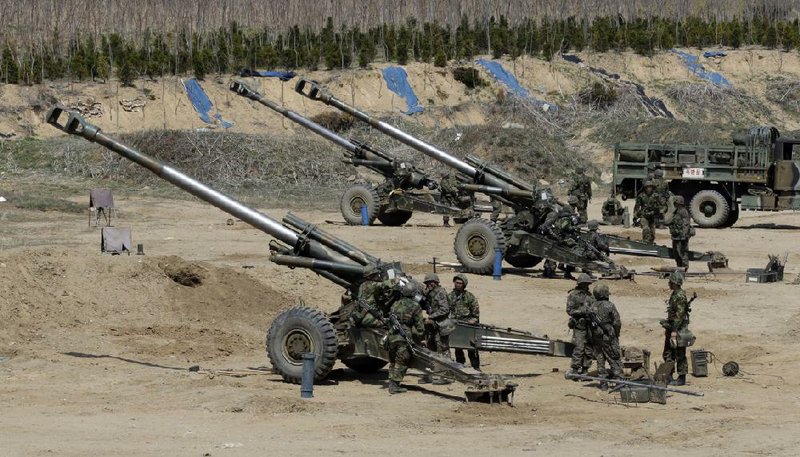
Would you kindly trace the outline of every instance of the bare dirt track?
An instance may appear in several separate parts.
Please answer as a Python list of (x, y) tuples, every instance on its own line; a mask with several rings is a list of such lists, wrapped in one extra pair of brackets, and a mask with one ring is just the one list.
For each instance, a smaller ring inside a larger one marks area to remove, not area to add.
[[(701, 296), (693, 305), (692, 326), (700, 347), (713, 351), (721, 361), (736, 360), (745, 374), (735, 378), (722, 377), (719, 362), (706, 378), (689, 378), (691, 389), (705, 392), (705, 398), (671, 395), (667, 404), (622, 405), (617, 396), (562, 379), (567, 359), (484, 353), (485, 371), (512, 375), (520, 385), (515, 408), (463, 403), (459, 385), (416, 387), (416, 374), (409, 375), (410, 393), (390, 397), (382, 387), (387, 373), (362, 377), (338, 364), (328, 383), (316, 386), (314, 400), (300, 400), (298, 386), (282, 383), (278, 375), (246, 369), (268, 365), (263, 346), (265, 330), (278, 311), (302, 301), (330, 312), (338, 305), (340, 289), (308, 272), (277, 267), (267, 261), (267, 236), (241, 223), (226, 226), (227, 215), (202, 203), (118, 197), (119, 225), (132, 225), (135, 243), (143, 243), (147, 256), (103, 256), (98, 253), (99, 230), (87, 228), (85, 215), (21, 211), (0, 205), (0, 410), (0, 456), (171, 455), (419, 455), (596, 455), (796, 455), (800, 441), (799, 288), (789, 283), (796, 278), (800, 231), (747, 228), (761, 222), (800, 226), (798, 213), (744, 214), (732, 230), (698, 230), (692, 249), (725, 251), (735, 271), (766, 265), (766, 254), (790, 252), (786, 284), (745, 284), (742, 274), (689, 279), (685, 287)], [(570, 281), (539, 279), (536, 273), (506, 275), (502, 281), (471, 276), (470, 287), (481, 300), (482, 321), (546, 333), (555, 338), (568, 339), (563, 305)], [(299, 212), (300, 216), (385, 259), (399, 260), (421, 274), (432, 256), (454, 261), (451, 245), (455, 229), (440, 228), (436, 216), (416, 215), (408, 228), (350, 227), (323, 223), (341, 218), (336, 212)], [(612, 282), (609, 287), (623, 317), (623, 344), (649, 348), (658, 360), (663, 337), (657, 322), (662, 318), (668, 290), (664, 280), (642, 275), (633, 282)], [(666, 261), (626, 257), (621, 262), (641, 272)], [(195, 287), (180, 285), (174, 278), (200, 278)], [(265, 212), (278, 218), (287, 211), (269, 209)], [(217, 371), (227, 369), (248, 375), (239, 377)], [(201, 365), (198, 373), (188, 372), (191, 365)], [(599, 215), (599, 206), (592, 206), (589, 214)], [(659, 233), (659, 242), (669, 242), (665, 233)]]

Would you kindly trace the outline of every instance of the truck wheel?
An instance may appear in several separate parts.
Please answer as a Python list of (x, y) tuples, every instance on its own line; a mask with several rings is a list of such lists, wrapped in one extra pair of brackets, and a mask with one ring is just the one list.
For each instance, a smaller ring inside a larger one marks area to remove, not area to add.
[(379, 211), (380, 198), (376, 189), (370, 185), (360, 183), (352, 186), (343, 192), (340, 202), (340, 210), (346, 222), (351, 225), (362, 225), (361, 210), (361, 206), (366, 204), (367, 208), (368, 224), (372, 225)]
[(731, 208), (727, 199), (719, 192), (712, 190), (702, 190), (692, 198), (689, 210), (692, 217), (699, 226), (705, 228), (714, 228), (723, 226), (728, 219)]
[(477, 274), (488, 274), (492, 272), (494, 263), (495, 249), (499, 248), (505, 254), (505, 238), (499, 227), (492, 221), (475, 217), (467, 222), (458, 229), (454, 243), (454, 249), (459, 262), (463, 265), (466, 272)]
[(732, 210), (729, 215), (727, 220), (724, 225), (726, 227), (732, 227), (738, 220), (740, 213), (738, 209), (734, 211)]
[(374, 373), (386, 366), (388, 362), (379, 358), (367, 357), (357, 357), (353, 358), (342, 360), (343, 364), (353, 370), (362, 373)]
[(377, 215), (377, 219), (384, 225), (389, 226), (400, 226), (404, 224), (411, 218), (413, 213), (411, 211), (399, 210), (398, 211), (386, 212), (381, 212)]
[(312, 353), (316, 354), (314, 380), (318, 381), (324, 379), (332, 369), (337, 357), (337, 340), (333, 325), (321, 311), (303, 306), (291, 308), (278, 315), (269, 328), (266, 339), (266, 350), (274, 372), (279, 373), (286, 382), (299, 384), (302, 378), (303, 362), (303, 353)]
[(523, 254), (517, 255), (509, 255), (505, 257), (505, 261), (514, 267), (519, 268), (529, 268), (535, 266), (541, 262), (542, 258), (534, 256)]

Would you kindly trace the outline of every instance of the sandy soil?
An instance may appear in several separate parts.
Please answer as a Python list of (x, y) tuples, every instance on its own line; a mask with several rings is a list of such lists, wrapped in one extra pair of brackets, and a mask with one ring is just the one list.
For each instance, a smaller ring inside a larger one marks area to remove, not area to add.
[[(57, 131), (43, 123), (44, 114), (55, 101), (70, 105), (80, 102), (100, 102), (103, 114), (90, 119), (107, 132), (125, 133), (148, 129), (177, 129), (218, 128), (203, 123), (194, 111), (178, 78), (163, 78), (157, 81), (138, 81), (135, 87), (120, 87), (116, 81), (105, 83), (51, 83), (31, 87), (0, 84), (0, 134), (14, 132), (19, 137), (33, 134), (48, 137), (58, 135)], [(464, 85), (454, 80), (450, 69), (437, 68), (429, 64), (411, 63), (405, 67), (411, 84), (426, 112), (413, 118), (428, 126), (475, 125), (485, 121), (484, 103), (495, 99), (500, 86), (478, 66), (474, 66), (493, 84), (480, 90), (466, 90)], [(769, 112), (761, 115), (758, 122), (771, 122), (786, 130), (800, 128), (797, 117), (766, 101), (764, 97), (767, 81), (778, 76), (796, 80), (800, 75), (800, 58), (796, 53), (762, 50), (732, 50), (722, 59), (699, 59), (707, 69), (720, 72), (738, 89), (761, 100), (769, 107)], [(388, 90), (380, 72), (388, 64), (376, 64), (368, 69), (304, 72), (299, 76), (319, 81), (339, 98), (377, 116), (400, 113), (406, 109), (406, 102)], [(702, 81), (689, 72), (678, 56), (672, 53), (660, 53), (650, 59), (628, 52), (624, 53), (578, 53), (586, 63), (618, 74), (624, 79), (644, 84), (648, 95), (664, 98), (663, 90), (677, 81)], [(525, 57), (514, 61), (503, 59), (504, 66), (518, 78), (534, 97), (557, 103), (563, 97), (569, 97), (590, 84), (592, 77), (588, 70), (557, 58), (552, 62)], [(227, 87), (233, 76), (208, 77), (202, 84), (219, 114), (236, 125), (230, 131), (249, 133), (271, 132), (306, 133), (288, 120), (230, 92)], [(331, 109), (321, 104), (308, 101), (293, 91), (295, 80), (283, 83), (274, 78), (250, 78), (248, 82), (268, 97), (305, 116), (312, 116)], [(141, 112), (125, 112), (119, 101), (138, 99), (147, 103)], [(687, 115), (670, 106), (678, 118), (685, 119)], [(698, 56), (697, 50), (686, 50)]]
[[(144, 243), (146, 256), (106, 256), (99, 253), (100, 230), (87, 227), (86, 216), (21, 211), (0, 205), (0, 409), (0, 454), (5, 456), (166, 455), (415, 455), (435, 449), (436, 455), (665, 455), (795, 455), (800, 444), (800, 386), (798, 382), (798, 286), (790, 284), (800, 271), (795, 261), (800, 232), (751, 228), (756, 223), (800, 224), (797, 213), (744, 214), (734, 229), (698, 230), (693, 249), (725, 251), (734, 271), (766, 265), (766, 253), (790, 253), (786, 284), (747, 284), (742, 274), (688, 279), (686, 289), (698, 292), (691, 323), (700, 347), (714, 352), (719, 360), (706, 378), (689, 378), (691, 389), (704, 392), (704, 397), (670, 395), (667, 404), (624, 405), (616, 395), (562, 379), (568, 359), (506, 354), (483, 354), (485, 371), (510, 375), (520, 384), (515, 407), (463, 403), (460, 385), (416, 387), (416, 372), (409, 377), (410, 393), (392, 397), (382, 388), (387, 372), (362, 377), (338, 364), (327, 383), (315, 387), (315, 399), (300, 400), (298, 386), (286, 384), (269, 372), (248, 370), (268, 364), (263, 348), (264, 332), (277, 312), (300, 301), (333, 312), (341, 290), (309, 272), (282, 268), (267, 262), (266, 235), (241, 223), (226, 225), (227, 215), (202, 203), (118, 197), (119, 225), (133, 227), (134, 243)], [(570, 281), (541, 279), (532, 274), (507, 274), (501, 281), (471, 276), (470, 288), (480, 298), (484, 321), (568, 338), (563, 304)], [(298, 212), (301, 216), (385, 259), (402, 260), (415, 275), (425, 272), (432, 256), (454, 261), (450, 246), (456, 229), (438, 227), (440, 219), (427, 215), (415, 215), (409, 228), (349, 227), (323, 222), (341, 219), (335, 212)], [(609, 283), (623, 319), (623, 344), (649, 348), (658, 360), (667, 284), (655, 277), (639, 276), (635, 281)], [(666, 261), (626, 257), (620, 260), (641, 273)], [(721, 363), (735, 359), (744, 373), (734, 379), (720, 375)], [(175, 279), (189, 275), (201, 282), (193, 287), (178, 284)], [(280, 218), (286, 210), (267, 210), (268, 214)], [(202, 367), (199, 373), (187, 371), (192, 364)], [(218, 370), (235, 370), (236, 376)]]

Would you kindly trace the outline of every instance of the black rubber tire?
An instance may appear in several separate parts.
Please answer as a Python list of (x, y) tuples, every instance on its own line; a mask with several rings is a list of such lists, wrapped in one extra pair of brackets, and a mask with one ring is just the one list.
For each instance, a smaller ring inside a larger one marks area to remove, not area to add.
[(728, 219), (731, 209), (731, 205), (727, 198), (717, 191), (713, 190), (702, 190), (693, 197), (690, 204), (689, 212), (696, 223), (703, 228), (715, 228), (722, 227)]
[(477, 274), (490, 274), (493, 270), (495, 249), (500, 248), (501, 252), (505, 255), (505, 238), (500, 228), (493, 221), (477, 218), (473, 218), (460, 227), (457, 232), (454, 243), (455, 254), (466, 272)]
[(524, 254), (512, 256), (513, 255), (507, 255), (504, 260), (511, 265), (516, 268), (529, 268), (534, 266), (538, 264), (542, 261), (542, 258)]
[(307, 307), (293, 307), (278, 315), (269, 328), (266, 339), (266, 346), (267, 354), (274, 371), (282, 376), (285, 382), (300, 384), (302, 377), (302, 353), (309, 352), (316, 354), (315, 367), (315, 381), (319, 381), (325, 378), (331, 371), (337, 358), (338, 346), (335, 331), (332, 323), (321, 311)]
[(739, 218), (740, 213), (739, 209), (735, 211), (730, 211), (729, 216), (724, 225), (724, 227), (731, 227), (737, 222)]
[(361, 204), (365, 204), (367, 207), (368, 225), (372, 225), (378, 214), (380, 203), (380, 198), (376, 189), (368, 184), (362, 183), (358, 183), (345, 190), (340, 200), (340, 210), (346, 222), (351, 225), (362, 225), (361, 211), (360, 210)]
[(363, 357), (358, 357), (342, 360), (342, 363), (349, 368), (360, 373), (373, 373), (377, 372), (388, 364), (388, 362), (381, 359), (365, 356)]
[(389, 226), (400, 226), (404, 224), (412, 217), (413, 213), (410, 211), (394, 211), (389, 213), (381, 212), (377, 215), (377, 219), (384, 225)]

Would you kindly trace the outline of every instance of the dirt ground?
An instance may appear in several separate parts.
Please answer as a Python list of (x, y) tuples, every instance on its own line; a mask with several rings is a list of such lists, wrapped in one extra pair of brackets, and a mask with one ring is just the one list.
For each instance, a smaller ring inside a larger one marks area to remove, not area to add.
[[(3, 456), (167, 455), (212, 456), (361, 454), (412, 455), (434, 452), (438, 455), (666, 455), (796, 455), (800, 440), (800, 391), (798, 286), (790, 284), (800, 273), (796, 260), (800, 231), (751, 228), (759, 222), (800, 226), (798, 213), (745, 213), (732, 230), (698, 230), (692, 249), (725, 251), (735, 272), (766, 265), (768, 253), (790, 252), (785, 284), (745, 284), (743, 274), (689, 278), (685, 288), (698, 294), (691, 323), (700, 346), (718, 356), (707, 378), (689, 378), (689, 389), (704, 392), (704, 398), (670, 394), (667, 404), (622, 405), (618, 395), (563, 379), (568, 359), (491, 353), (482, 354), (485, 371), (509, 375), (519, 384), (514, 407), (465, 403), (460, 385), (418, 387), (413, 371), (407, 379), (411, 392), (391, 397), (383, 387), (387, 372), (361, 377), (339, 364), (326, 383), (316, 386), (314, 399), (301, 400), (298, 386), (283, 383), (277, 375), (250, 369), (269, 366), (263, 347), (265, 331), (278, 311), (301, 301), (329, 312), (335, 310), (342, 290), (316, 275), (270, 264), (267, 257), (268, 236), (240, 222), (228, 227), (227, 215), (202, 203), (118, 197), (118, 226), (132, 226), (134, 242), (144, 244), (145, 256), (111, 256), (99, 254), (100, 231), (87, 226), (87, 215), (19, 211), (0, 202), (0, 451)], [(536, 273), (507, 275), (500, 281), (472, 275), (469, 288), (480, 298), (483, 321), (548, 334), (553, 338), (568, 339), (563, 303), (571, 281), (542, 279)], [(384, 259), (401, 261), (415, 274), (425, 273), (432, 256), (453, 262), (451, 244), (456, 228), (441, 228), (439, 217), (417, 214), (408, 228), (348, 227), (323, 221), (341, 219), (337, 212), (301, 212), (297, 214)], [(609, 283), (623, 320), (622, 344), (649, 348), (658, 360), (663, 337), (658, 322), (664, 315), (667, 282), (651, 276), (639, 276), (635, 280)], [(666, 261), (621, 256), (622, 262), (642, 273)], [(743, 374), (732, 378), (721, 376), (721, 364), (730, 360), (739, 362)], [(265, 210), (280, 218), (287, 210)], [(453, 273), (443, 272), (443, 281), (448, 283)], [(691, 271), (706, 271), (698, 263)], [(596, 204), (589, 213), (600, 214)]]

